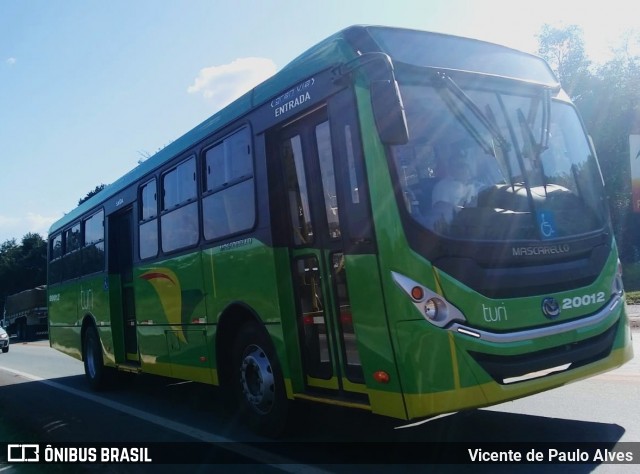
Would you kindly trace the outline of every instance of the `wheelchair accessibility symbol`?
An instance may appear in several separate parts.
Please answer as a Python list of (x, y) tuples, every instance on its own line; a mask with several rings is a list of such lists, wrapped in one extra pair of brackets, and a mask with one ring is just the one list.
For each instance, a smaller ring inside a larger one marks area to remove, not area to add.
[(541, 235), (543, 239), (549, 239), (555, 237), (557, 233), (555, 222), (554, 214), (550, 211), (543, 210), (538, 212), (538, 222)]

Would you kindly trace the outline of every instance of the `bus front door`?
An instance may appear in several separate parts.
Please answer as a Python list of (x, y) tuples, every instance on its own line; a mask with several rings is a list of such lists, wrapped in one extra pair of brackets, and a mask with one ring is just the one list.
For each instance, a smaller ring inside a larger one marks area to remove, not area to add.
[(345, 232), (341, 226), (338, 190), (336, 180), (331, 130), (325, 107), (286, 126), (278, 133), (278, 157), (283, 175), (283, 197), (285, 211), (281, 215), (289, 234), (287, 238), (290, 250), (293, 285), (296, 302), (296, 317), (304, 375), (305, 390), (311, 396), (349, 399), (366, 403), (363, 372), (355, 334), (346, 275)]

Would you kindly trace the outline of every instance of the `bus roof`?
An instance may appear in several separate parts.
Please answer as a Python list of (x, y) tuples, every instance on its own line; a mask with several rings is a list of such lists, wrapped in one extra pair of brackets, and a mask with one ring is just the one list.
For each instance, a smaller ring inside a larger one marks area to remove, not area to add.
[[(100, 205), (140, 179), (151, 173), (157, 168), (190, 148), (218, 130), (249, 113), (253, 109), (279, 95), (286, 89), (318, 72), (355, 58), (363, 52), (380, 51), (388, 53), (392, 58), (407, 61), (414, 57), (418, 58), (418, 65), (434, 67), (448, 67), (479, 72), (486, 71), (473, 69), (483, 62), (469, 60), (481, 50), (497, 53), (499, 58), (528, 58), (527, 65), (531, 66), (537, 60), (546, 67), (546, 80), (543, 72), (526, 78), (544, 83), (555, 81), (553, 73), (541, 58), (509, 48), (476, 40), (436, 33), (380, 26), (351, 26), (325, 39), (297, 57), (278, 72), (165, 147), (95, 195), (65, 215), (50, 227), (49, 233), (53, 234), (73, 222), (85, 213)], [(420, 35), (423, 40), (428, 39), (440, 47), (451, 46), (452, 42), (464, 43), (466, 47), (457, 49), (468, 51), (458, 63), (453, 62), (439, 63), (452, 55), (440, 54), (423, 64), (424, 51), (433, 53), (434, 47), (423, 48), (422, 52), (415, 49), (403, 52), (398, 46), (403, 44), (403, 35)], [(514, 77), (509, 69), (498, 70), (491, 73)], [(529, 74), (531, 69), (524, 68)], [(492, 64), (500, 64), (500, 60)]]

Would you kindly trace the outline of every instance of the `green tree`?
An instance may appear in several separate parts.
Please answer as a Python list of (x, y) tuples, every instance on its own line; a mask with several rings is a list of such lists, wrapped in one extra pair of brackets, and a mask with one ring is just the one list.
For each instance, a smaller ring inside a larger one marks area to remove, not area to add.
[(579, 102), (590, 89), (589, 83), (592, 79), (590, 69), (591, 62), (586, 55), (582, 29), (576, 25), (572, 25), (565, 27), (554, 27), (545, 23), (537, 36), (539, 43), (538, 53), (548, 62), (558, 77), (563, 87), (574, 101)]
[(633, 132), (634, 124), (640, 117), (640, 85), (638, 79), (640, 75), (640, 57), (631, 53), (633, 41), (638, 45), (638, 35), (633, 36), (628, 32), (621, 37), (621, 45), (615, 49), (613, 58), (599, 67), (597, 71), (598, 83), (588, 107), (584, 112), (587, 125), (593, 132), (595, 145), (600, 159), (610, 201), (613, 221), (616, 228), (616, 234), (623, 261), (637, 261), (640, 256), (636, 235), (640, 232), (640, 217), (633, 214), (631, 206), (631, 190), (629, 152), (629, 134)]
[(15, 278), (18, 271), (18, 264), (20, 252), (20, 248), (15, 239), (10, 239), (0, 245), (0, 297), (4, 298), (9, 294), (13, 293), (15, 286)]
[(104, 184), (98, 184), (94, 189), (94, 190), (88, 192), (85, 196), (85, 197), (79, 199), (78, 204), (79, 205), (91, 198), (93, 196), (97, 194), (105, 188), (107, 186)]
[(20, 268), (23, 273), (20, 282), (21, 286), (25, 289), (32, 288), (46, 283), (47, 245), (46, 241), (38, 233), (28, 233), (23, 237), (20, 250), (20, 258), (19, 262)]
[(628, 136), (639, 117), (640, 85), (640, 62), (638, 56), (633, 54), (633, 46), (638, 44), (638, 33), (626, 32), (621, 38), (621, 46), (616, 49), (612, 59), (598, 66), (593, 66), (585, 51), (582, 31), (576, 24), (560, 28), (544, 25), (538, 35), (539, 45), (538, 53), (547, 60), (580, 111), (588, 131), (592, 137), (600, 163), (610, 207), (614, 231), (623, 260), (634, 260), (640, 257), (640, 250), (636, 248), (634, 235), (640, 231), (640, 219), (630, 214), (630, 181)]
[(7, 296), (15, 293), (41, 285), (46, 283), (47, 242), (39, 234), (29, 233), (22, 238), (20, 245), (13, 239), (8, 240), (0, 245), (0, 304), (3, 308)]

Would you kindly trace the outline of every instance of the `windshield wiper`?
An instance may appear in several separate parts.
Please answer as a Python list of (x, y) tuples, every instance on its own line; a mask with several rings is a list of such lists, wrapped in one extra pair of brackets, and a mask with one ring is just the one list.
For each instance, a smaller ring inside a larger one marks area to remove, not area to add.
[(540, 156), (542, 152), (548, 149), (540, 143), (536, 142), (533, 132), (521, 109), (517, 108), (517, 113), (519, 124), (523, 133), (523, 144), (526, 139), (529, 143), (529, 147), (533, 155), (531, 160), (532, 166), (537, 168), (540, 171), (542, 184), (545, 190), (546, 195), (547, 188), (546, 175), (542, 161)]
[[(538, 226), (538, 219), (536, 211), (536, 207), (532, 192), (529, 176), (524, 162), (524, 158), (522, 152), (518, 146), (515, 146), (515, 155), (522, 173), (523, 182), (526, 192), (527, 198), (529, 205), (533, 228), (537, 228), (539, 233), (541, 232)], [(518, 144), (512, 121), (507, 119), (507, 126), (511, 137), (514, 143)], [(508, 117), (507, 110), (503, 100), (501, 96), (498, 96), (498, 102), (505, 117)], [(520, 109), (518, 111), (521, 115), (522, 113)]]
[[(506, 167), (507, 175), (509, 184), (514, 191), (515, 187), (513, 171), (509, 157), (509, 149), (504, 149), (504, 155), (502, 155), (498, 158), (503, 162)], [(489, 104), (485, 106), (486, 116), (497, 128), (497, 120), (494, 113)]]
[[(447, 94), (441, 94), (444, 100), (459, 120), (483, 149), (485, 153), (498, 159), (503, 161), (507, 168), (508, 180), (511, 187), (514, 188), (513, 173), (509, 156), (511, 149), (511, 143), (503, 136), (498, 127), (496, 119), (491, 109), (487, 105), (487, 115), (484, 114), (478, 106), (457, 84), (453, 79), (443, 72), (438, 72), (437, 76), (452, 95), (462, 102), (490, 133), (495, 141), (493, 145), (487, 142), (481, 134), (465, 116), (454, 101)], [(496, 144), (502, 152), (498, 158), (495, 148)]]
[[(442, 79), (447, 89), (451, 91), (476, 117), (487, 129), (498, 143), (500, 147), (509, 152), (510, 143), (505, 139), (497, 128), (484, 114), (476, 104), (455, 82), (450, 76), (442, 72), (438, 72), (438, 77)], [(475, 133), (479, 135), (476, 129), (474, 129)], [(491, 149), (490, 144), (489, 147)]]
[(487, 155), (493, 155), (494, 151), (491, 145), (480, 133), (476, 128), (468, 119), (455, 101), (447, 94), (441, 92), (441, 97), (456, 118), (458, 120), (471, 136)]

